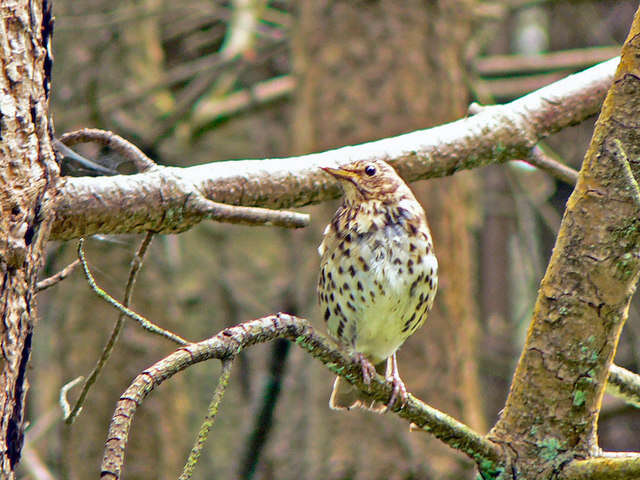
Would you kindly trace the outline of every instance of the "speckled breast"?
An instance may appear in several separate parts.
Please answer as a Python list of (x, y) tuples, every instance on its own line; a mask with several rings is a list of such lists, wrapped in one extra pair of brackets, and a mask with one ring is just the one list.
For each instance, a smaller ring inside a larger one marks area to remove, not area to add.
[[(404, 341), (422, 325), (433, 302), (437, 287), (437, 264), (427, 226), (420, 228), (409, 228), (400, 222), (364, 233), (348, 232), (337, 239), (325, 238), (324, 247), (334, 248), (324, 252), (318, 288), (320, 303), (329, 333), (338, 341), (351, 348), (366, 355), (376, 364), (395, 352)], [(327, 236), (338, 234), (328, 227)]]

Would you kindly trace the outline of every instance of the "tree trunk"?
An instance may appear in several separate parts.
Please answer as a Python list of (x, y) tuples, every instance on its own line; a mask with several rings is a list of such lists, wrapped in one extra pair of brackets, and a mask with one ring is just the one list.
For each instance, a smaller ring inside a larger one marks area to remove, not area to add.
[[(468, 94), (463, 79), (464, 48), (470, 34), (472, 1), (408, 2), (378, 1), (365, 4), (337, 1), (319, 2), (311, 0), (301, 3), (293, 55), (299, 88), (294, 119), (294, 151), (298, 153), (322, 150), (371, 140), (453, 120), (465, 114)], [(443, 277), (436, 305), (425, 326), (411, 338), (399, 353), (401, 371), (410, 391), (434, 405), (462, 419), (483, 432), (485, 428), (476, 373), (477, 309), (473, 301), (476, 249), (471, 232), (477, 216), (474, 208), (475, 174), (468, 173), (413, 187), (425, 208), (431, 225)], [(334, 413), (327, 418), (326, 402), (330, 388), (314, 388), (322, 398), (316, 404), (323, 422), (313, 427), (313, 435), (324, 450), (318, 461), (325, 464), (315, 471), (316, 478), (341, 478), (347, 474), (357, 478), (425, 478), (430, 475), (441, 479), (446, 472), (456, 478), (469, 473), (469, 464), (463, 465), (450, 451), (424, 435), (408, 433), (406, 426), (360, 412)], [(322, 213), (328, 221), (336, 205), (332, 205)], [(425, 450), (430, 452), (427, 462), (422, 454)], [(321, 381), (331, 383), (323, 375)]]
[(638, 226), (640, 215), (640, 168), (636, 160), (639, 153), (637, 112), (640, 105), (638, 71), (640, 20), (639, 9), (623, 49), (621, 61), (599, 117), (574, 190), (568, 201), (549, 265), (541, 283), (524, 347), (512, 381), (509, 396), (500, 418), (491, 431), (491, 439), (504, 445), (511, 462), (503, 478), (553, 478), (564, 468), (565, 478), (587, 478), (585, 473), (591, 470), (592, 478), (603, 478), (592, 472), (608, 472), (607, 478), (638, 478), (630, 460), (627, 473), (601, 454), (597, 436), (598, 418), (609, 373), (640, 273), (640, 236)]
[(26, 377), (36, 316), (34, 297), (34, 284), (53, 216), (51, 212), (56, 196), (56, 187), (59, 177), (51, 145), (52, 127), (49, 118), (49, 95), (51, 60), (47, 49), (52, 28), (51, 10), (48, 2), (24, 1), (2, 2), (0, 9), (0, 125), (2, 136), (0, 143), (0, 157), (2, 161), (0, 172), (0, 227), (2, 242), (0, 246), (0, 266), (3, 276), (0, 309), (0, 346), (2, 353), (2, 370), (0, 377), (0, 477), (8, 479), (15, 478), (15, 469), (20, 459), (23, 440), (25, 401), (28, 384)]

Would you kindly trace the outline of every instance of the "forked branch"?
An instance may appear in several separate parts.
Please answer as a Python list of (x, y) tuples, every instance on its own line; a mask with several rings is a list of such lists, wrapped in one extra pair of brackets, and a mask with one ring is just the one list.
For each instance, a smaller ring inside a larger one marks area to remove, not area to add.
[[(93, 369), (85, 380), (80, 393), (73, 408), (64, 412), (64, 419), (67, 424), (72, 424), (82, 409), (85, 401), (90, 389), (99, 376), (111, 355), (124, 324), (125, 319), (127, 315), (121, 312), (115, 323), (110, 336), (104, 348)], [(125, 290), (122, 306), (126, 308), (129, 306), (137, 276), (139, 272), (150, 244), (153, 237), (152, 233), (148, 232), (139, 247), (131, 263), (129, 274)], [(90, 273), (82, 248), (82, 240), (78, 247), (79, 256), (78, 261), (82, 263), (84, 272), (90, 286), (97, 287)], [(101, 291), (95, 293), (102, 297)]]

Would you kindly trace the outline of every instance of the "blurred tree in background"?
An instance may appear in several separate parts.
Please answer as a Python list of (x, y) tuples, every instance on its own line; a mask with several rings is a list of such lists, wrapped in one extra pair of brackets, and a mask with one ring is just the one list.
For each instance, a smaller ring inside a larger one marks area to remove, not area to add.
[[(637, 1), (495, 1), (290, 1), (236, 0), (231, 2), (142, 0), (124, 2), (56, 0), (52, 107), (57, 135), (86, 126), (110, 129), (134, 142), (161, 165), (186, 166), (233, 158), (266, 158), (307, 153), (382, 138), (463, 118), (471, 100), (484, 104), (507, 101), (616, 54), (627, 33)], [(441, 288), (427, 325), (409, 340), (398, 356), (409, 391), (485, 434), (504, 402), (536, 294), (571, 187), (525, 165), (493, 165), (413, 186), (427, 212), (441, 265)], [(421, 433), (408, 433), (406, 423), (395, 417), (330, 411), (327, 405), (333, 375), (303, 352), (276, 342), (242, 352), (212, 435), (197, 470), (198, 478), (439, 479), (472, 478), (474, 465), (464, 457)], [(316, 319), (317, 244), (336, 204), (306, 207), (314, 220), (308, 229), (293, 231), (204, 223), (180, 236), (161, 236), (153, 243), (134, 296), (133, 308), (166, 328), (192, 339), (205, 338), (228, 326), (280, 310)], [(91, 369), (118, 315), (90, 292), (82, 275), (76, 273), (59, 286), (38, 296), (41, 321), (35, 334), (25, 458), (21, 473), (38, 479), (35, 466), (41, 461), (55, 478), (89, 478), (96, 475), (114, 402), (138, 372), (173, 350), (174, 346), (127, 324), (114, 353), (73, 427), (61, 423), (57, 399), (61, 385)], [(206, 362), (167, 382), (138, 412), (127, 454), (127, 478), (177, 478), (215, 384), (217, 368)], [(108, 236), (89, 239), (87, 253), (99, 284), (114, 295), (122, 290), (137, 236)], [(606, 399), (600, 422), (600, 445), (607, 450), (640, 450), (639, 416), (617, 400)], [(546, 149), (578, 169), (594, 127), (590, 121), (548, 138)], [(640, 370), (640, 328), (635, 301), (615, 362), (636, 371)], [(56, 272), (76, 256), (72, 243), (51, 243), (43, 276)], [(126, 174), (131, 166), (111, 153), (86, 146), (82, 153)], [(66, 174), (83, 175), (88, 172), (70, 163)]]

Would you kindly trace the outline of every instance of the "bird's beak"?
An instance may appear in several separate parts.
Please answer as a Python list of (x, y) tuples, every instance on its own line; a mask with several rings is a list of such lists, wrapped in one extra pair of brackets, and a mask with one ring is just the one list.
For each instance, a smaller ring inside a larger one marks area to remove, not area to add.
[(340, 168), (320, 167), (321, 169), (335, 177), (335, 178), (340, 179), (350, 180), (352, 181), (359, 177), (355, 172)]

